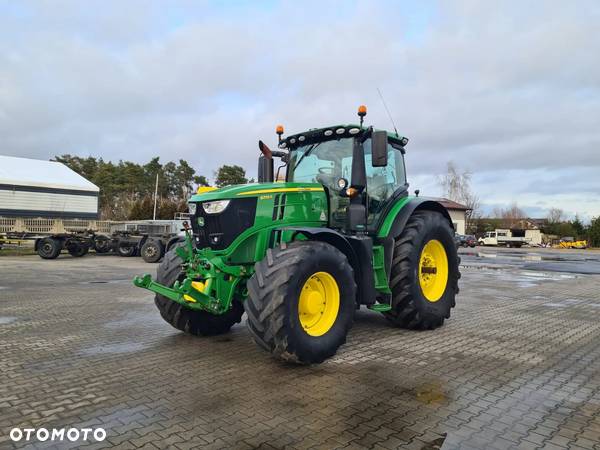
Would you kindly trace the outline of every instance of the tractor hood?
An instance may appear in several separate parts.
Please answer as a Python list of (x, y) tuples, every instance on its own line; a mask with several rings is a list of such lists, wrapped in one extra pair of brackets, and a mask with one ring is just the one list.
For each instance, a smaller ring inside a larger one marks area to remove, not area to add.
[(288, 183), (277, 182), (273, 183), (255, 183), (240, 185), (233, 185), (193, 195), (188, 202), (200, 202), (238, 198), (245, 198), (278, 193), (297, 192), (323, 192), (323, 186), (317, 183)]

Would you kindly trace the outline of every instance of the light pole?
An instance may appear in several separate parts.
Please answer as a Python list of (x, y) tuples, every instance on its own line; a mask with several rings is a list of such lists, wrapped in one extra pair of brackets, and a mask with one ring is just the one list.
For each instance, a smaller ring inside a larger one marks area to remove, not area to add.
[(157, 197), (158, 185), (159, 175), (157, 171), (156, 178), (155, 188), (154, 197), (154, 205), (153, 216), (153, 220), (156, 220), (157, 202)]

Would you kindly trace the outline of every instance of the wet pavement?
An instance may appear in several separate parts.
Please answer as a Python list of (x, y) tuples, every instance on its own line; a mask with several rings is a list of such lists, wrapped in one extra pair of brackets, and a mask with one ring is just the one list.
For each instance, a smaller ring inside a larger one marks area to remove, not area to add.
[[(211, 338), (189, 337), (163, 322), (153, 304), (151, 294), (130, 285), (132, 275), (155, 269), (138, 258), (98, 257), (91, 255), (79, 259), (63, 256), (55, 261), (43, 261), (36, 257), (0, 257), (0, 447), (13, 448), (7, 433), (14, 427), (104, 427), (107, 432), (106, 442), (87, 442), (87, 447), (149, 448), (296, 449), (377, 449), (600, 448), (600, 276), (596, 275), (600, 252), (481, 248), (462, 250), (461, 292), (451, 319), (437, 331), (415, 332), (393, 329), (378, 312), (359, 310), (348, 340), (335, 357), (321, 365), (304, 367), (280, 364), (254, 345), (243, 323), (234, 327), (231, 333)], [(83, 442), (63, 442), (61, 446), (83, 447)], [(43, 442), (28, 447), (45, 448)]]
[(589, 274), (600, 274), (600, 251), (592, 250), (563, 250), (547, 248), (529, 248), (511, 249), (491, 247), (482, 247), (478, 246), (473, 248), (464, 248), (460, 249), (463, 265), (471, 267), (506, 268), (518, 268), (527, 270), (538, 271)]

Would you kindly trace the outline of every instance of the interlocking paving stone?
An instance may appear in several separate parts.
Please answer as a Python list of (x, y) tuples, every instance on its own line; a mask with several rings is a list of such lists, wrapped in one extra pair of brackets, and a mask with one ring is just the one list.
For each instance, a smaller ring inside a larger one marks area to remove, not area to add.
[[(408, 449), (459, 448), (548, 448), (600, 448), (600, 275), (530, 275), (509, 267), (500, 270), (471, 266), (462, 269), (461, 293), (451, 319), (439, 330), (415, 332), (391, 328), (380, 314), (359, 310), (348, 340), (335, 357), (321, 365), (306, 367), (291, 366), (275, 361), (253, 344), (243, 323), (226, 335), (209, 338), (187, 337), (161, 320), (149, 292), (134, 288), (129, 280), (136, 274), (155, 271), (156, 266), (143, 263), (140, 259), (89, 255), (78, 260), (64, 255), (52, 262), (33, 257), (0, 257), (0, 305), (0, 448), (23, 447), (8, 440), (12, 427), (106, 427), (107, 441), (76, 443), (70, 447), (265, 449), (404, 448)], [(50, 446), (30, 442), (26, 448), (46, 448)]]

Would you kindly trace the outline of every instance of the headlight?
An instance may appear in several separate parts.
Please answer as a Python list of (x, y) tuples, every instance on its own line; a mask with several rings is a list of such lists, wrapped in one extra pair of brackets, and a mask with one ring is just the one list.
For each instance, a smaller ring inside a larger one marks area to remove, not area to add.
[(216, 214), (220, 213), (225, 210), (228, 205), (230, 202), (230, 200), (220, 200), (216, 201), (206, 202), (202, 203), (202, 204), (204, 211), (208, 214)]
[(344, 178), (339, 178), (337, 182), (338, 188), (341, 190), (345, 189), (348, 185), (348, 181)]
[(189, 212), (192, 216), (196, 214), (197, 204), (195, 203), (188, 203), (188, 208)]

